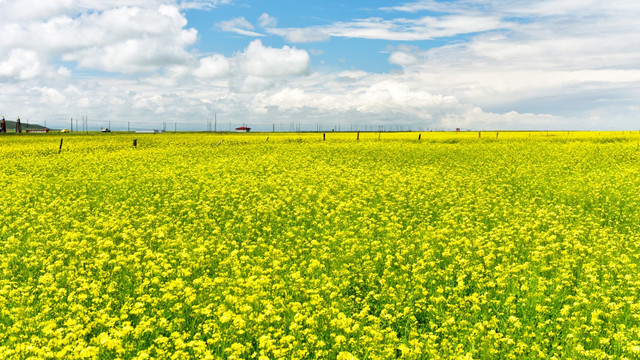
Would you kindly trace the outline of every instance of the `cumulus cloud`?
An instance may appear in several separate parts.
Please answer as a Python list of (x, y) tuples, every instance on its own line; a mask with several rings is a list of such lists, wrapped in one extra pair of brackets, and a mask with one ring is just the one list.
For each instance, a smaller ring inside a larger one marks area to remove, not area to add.
[[(264, 46), (260, 40), (254, 40), (243, 50), (230, 57), (226, 57), (220, 54), (215, 54), (201, 58), (193, 64), (168, 67), (163, 74), (165, 78), (173, 79), (193, 77), (201, 80), (224, 79), (234, 79), (235, 88), (242, 89), (243, 92), (248, 92), (252, 89), (261, 89), (271, 82), (267, 79), (274, 78), (305, 76), (310, 72), (310, 57), (307, 51), (293, 47), (286, 46), (279, 48)], [(248, 86), (239, 84), (253, 84)]]
[[(250, 104), (250, 113), (259, 116), (267, 116), (277, 114), (280, 119), (311, 119), (328, 124), (335, 124), (330, 121), (360, 125), (401, 124), (415, 129), (428, 127), (450, 129), (459, 128), (476, 130), (545, 128), (550, 129), (566, 128), (568, 121), (564, 118), (542, 113), (520, 113), (513, 111), (502, 113), (487, 112), (479, 107), (461, 101), (454, 96), (431, 93), (421, 89), (414, 84), (398, 82), (389, 78), (382, 78), (378, 75), (343, 74), (332, 79), (323, 77), (324, 86), (311, 89), (303, 86), (291, 86), (263, 91), (254, 96)], [(358, 79), (354, 82), (343, 82), (341, 78), (353, 76)], [(389, 122), (388, 118), (397, 118), (397, 122)]]
[(262, 92), (255, 96), (251, 104), (251, 111), (262, 114), (272, 111), (295, 114), (305, 113), (322, 114), (333, 116), (340, 114), (361, 114), (361, 120), (367, 121), (372, 119), (376, 119), (393, 114), (403, 114), (407, 121), (428, 120), (437, 112), (447, 109), (454, 110), (459, 106), (457, 99), (452, 96), (444, 96), (423, 91), (418, 88), (410, 88), (408, 84), (398, 82), (393, 79), (365, 73), (350, 71), (319, 79), (323, 85), (309, 90), (303, 86), (289, 86)]
[(256, 93), (264, 90), (273, 86), (273, 80), (268, 78), (258, 76), (250, 75), (245, 76), (237, 78), (231, 83), (232, 89), (241, 93)]
[(162, 0), (52, 0), (48, 1), (30, 0), (4, 0), (0, 2), (0, 14), (3, 14), (3, 20), (12, 22), (37, 21), (42, 21), (54, 18), (60, 16), (65, 16), (74, 17), (85, 12), (91, 12), (95, 11), (99, 12), (115, 8), (124, 7), (131, 7), (155, 9), (163, 5), (169, 5), (176, 6), (181, 9), (207, 9), (230, 3), (232, 0), (184, 0), (180, 1)]
[(3, 19), (13, 22), (17, 22), (31, 20), (44, 20), (56, 15), (65, 14), (69, 13), (73, 6), (74, 1), (70, 0), (60, 1), (53, 1), (23, 0), (19, 1), (11, 0), (7, 0), (3, 1), (0, 1), (0, 14), (3, 14)]
[(399, 65), (405, 67), (413, 65), (419, 63), (419, 57), (413, 53), (404, 51), (393, 51), (389, 57), (389, 62), (392, 64)]
[[(184, 62), (192, 56), (185, 50), (197, 40), (197, 31), (193, 29), (184, 29), (188, 22), (175, 6), (160, 5), (155, 8), (126, 6), (107, 9), (103, 11), (86, 12), (74, 17), (67, 15), (61, 10), (59, 15), (42, 21), (12, 22), (6, 26), (5, 36), (0, 41), (0, 51), (18, 48), (37, 53), (39, 57), (47, 61), (58, 57), (65, 61), (77, 63), (80, 67), (96, 70), (128, 73), (155, 71), (164, 66)], [(17, 7), (17, 3), (9, 1), (6, 7)], [(64, 8), (69, 4), (62, 2), (60, 9)]]
[(38, 92), (40, 96), (39, 101), (44, 104), (56, 106), (60, 106), (64, 105), (67, 101), (67, 97), (59, 89), (47, 87), (42, 87), (38, 88), (31, 89), (32, 92)]
[(520, 113), (513, 111), (505, 113), (496, 113), (486, 112), (478, 107), (466, 106), (458, 112), (450, 112), (442, 117), (441, 125), (447, 128), (457, 128), (479, 130), (488, 130), (511, 129), (517, 130), (540, 129), (561, 129), (568, 124), (566, 119), (561, 118), (547, 114)]
[(297, 49), (294, 47), (285, 46), (281, 49), (269, 47), (265, 47), (260, 40), (254, 40), (249, 45), (245, 51), (236, 56), (237, 63), (242, 72), (251, 75), (266, 77), (303, 75), (309, 71), (310, 61), (309, 55), (305, 50)]
[(6, 59), (0, 58), (0, 79), (4, 78), (7, 79), (17, 79), (21, 80), (32, 79), (38, 76), (42, 71), (42, 66), (37, 53), (33, 51), (20, 49), (16, 49), (11, 51)]
[[(635, 19), (640, 11), (640, 7), (624, 1), (615, 1), (606, 4), (592, 0), (588, 5), (577, 2), (558, 2), (494, 1), (486, 3), (422, 1), (385, 9), (390, 12), (399, 11), (409, 12), (430, 11), (431, 15), (424, 17), (382, 19), (372, 18), (305, 28), (271, 29), (271, 33), (278, 34), (293, 42), (325, 40), (329, 37), (343, 37), (405, 41), (448, 37), (460, 34), (472, 34), (468, 39), (429, 49), (400, 45), (390, 51), (388, 63), (401, 66), (404, 72), (387, 74), (383, 77), (397, 85), (395, 94), (364, 86), (367, 99), (377, 99), (374, 104), (362, 103), (344, 110), (383, 112), (376, 104), (386, 104), (385, 110), (399, 111), (406, 116), (420, 113), (420, 105), (399, 101), (402, 87), (429, 100), (428, 94), (441, 94), (445, 97), (453, 96), (460, 105), (457, 109), (437, 107), (424, 110), (423, 120), (438, 119), (448, 126), (525, 128), (538, 127), (563, 127), (582, 128), (596, 124), (583, 121), (571, 124), (564, 116), (582, 116), (589, 118), (601, 113), (604, 105), (614, 98), (625, 104), (633, 101), (622, 93), (638, 95), (640, 51), (633, 43), (640, 34), (640, 27)], [(275, 96), (260, 98), (258, 109), (280, 108), (276, 101), (284, 96)], [(313, 96), (288, 89), (291, 99), (303, 99), (307, 110), (313, 102)], [(340, 77), (341, 82), (363, 83), (363, 78)], [(350, 91), (347, 99), (359, 99), (358, 92)], [(289, 112), (302, 107), (282, 104)], [(324, 34), (314, 39), (314, 34)]]
[[(121, 121), (150, 124), (167, 119), (198, 123), (215, 112), (258, 124), (278, 120), (381, 124), (396, 122), (414, 126), (477, 129), (514, 128), (590, 128), (617, 119), (622, 126), (637, 126), (640, 73), (640, 49), (635, 45), (640, 32), (640, 5), (623, 0), (575, 2), (535, 1), (416, 1), (378, 10), (384, 17), (368, 17), (303, 28), (278, 28), (277, 19), (266, 13), (257, 18), (238, 17), (217, 25), (223, 30), (264, 39), (253, 41), (231, 54), (198, 53), (198, 32), (188, 24), (183, 9), (213, 9), (230, 0), (59, 0), (40, 3), (32, 0), (0, 0), (0, 12), (6, 18), (0, 43), (0, 80), (11, 85), (0, 87), (0, 106), (6, 114), (67, 121), (70, 116), (88, 115), (93, 119)], [(331, 38), (390, 40), (390, 44), (370, 56), (388, 53), (388, 63), (395, 65), (389, 73), (369, 73), (353, 67), (313, 69), (310, 56), (321, 56), (326, 43), (319, 43), (313, 51), (290, 46), (270, 47), (262, 35), (277, 35), (292, 43), (325, 41)], [(441, 38), (445, 45), (420, 41)], [(449, 37), (466, 35), (453, 43)], [(113, 72), (102, 77), (100, 71)]]
[(224, 77), (229, 75), (231, 70), (231, 65), (230, 60), (219, 54), (218, 54), (200, 59), (200, 65), (195, 69), (194, 74), (196, 77), (203, 78), (217, 78)]

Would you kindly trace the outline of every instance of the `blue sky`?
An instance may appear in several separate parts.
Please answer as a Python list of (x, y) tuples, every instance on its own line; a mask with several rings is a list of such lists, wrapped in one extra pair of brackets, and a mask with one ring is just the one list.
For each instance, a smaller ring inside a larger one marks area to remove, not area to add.
[[(199, 41), (197, 45), (200, 51), (220, 53), (231, 57), (239, 48), (246, 47), (254, 38), (259, 38), (265, 46), (280, 47), (287, 45), (287, 41), (281, 36), (270, 34), (259, 27), (259, 17), (266, 13), (276, 19), (279, 27), (290, 28), (301, 28), (313, 26), (329, 26), (338, 21), (348, 21), (362, 17), (374, 17), (387, 16), (390, 12), (379, 9), (389, 4), (383, 1), (353, 1), (347, 5), (339, 1), (275, 1), (271, 2), (259, 1), (244, 1), (221, 7), (216, 11), (206, 11), (194, 10), (185, 12), (190, 25), (199, 29)], [(316, 54), (311, 59), (311, 68), (332, 70), (341, 69), (358, 69), (374, 72), (386, 72), (397, 67), (389, 64), (386, 49), (389, 41), (370, 39), (358, 42), (355, 48), (353, 39), (330, 38), (325, 41), (295, 44), (297, 47)], [(246, 30), (258, 33), (263, 36), (248, 36), (223, 30), (217, 25), (236, 18), (243, 18), (255, 28)]]
[(216, 116), (224, 123), (252, 125), (255, 129), (271, 129), (274, 124), (298, 124), (309, 129), (360, 126), (423, 129), (640, 129), (640, 49), (636, 44), (640, 34), (640, 3), (628, 0), (558, 0), (366, 1), (136, 0), (0, 0), (0, 12), (5, 20), (0, 25), (0, 113), (11, 120), (19, 115), (36, 123), (67, 124), (69, 118), (89, 117), (91, 127), (98, 128), (111, 121), (113, 127), (157, 128), (168, 123), (185, 130), (205, 129), (209, 120)]

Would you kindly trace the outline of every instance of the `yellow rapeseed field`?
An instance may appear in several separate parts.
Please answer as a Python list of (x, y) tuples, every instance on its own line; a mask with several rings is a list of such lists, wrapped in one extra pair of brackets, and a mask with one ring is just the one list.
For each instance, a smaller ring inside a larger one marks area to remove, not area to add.
[[(636, 359), (640, 358), (640, 133), (504, 132), (418, 133), (405, 133), (347, 133), (307, 134), (63, 134), (5, 135), (0, 137), (0, 359)], [(59, 155), (60, 136), (65, 140)]]

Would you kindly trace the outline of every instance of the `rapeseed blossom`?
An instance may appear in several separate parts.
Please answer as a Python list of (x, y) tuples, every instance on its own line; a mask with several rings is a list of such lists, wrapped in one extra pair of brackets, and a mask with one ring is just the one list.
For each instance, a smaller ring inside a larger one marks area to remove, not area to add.
[[(494, 140), (471, 133), (427, 133), (418, 142), (416, 133), (380, 134), (329, 134), (324, 142), (319, 134), (270, 134), (268, 143), (264, 134), (65, 135), (65, 149), (58, 155), (59, 138), (49, 135), (0, 137), (4, 159), (0, 175), (3, 186), (0, 215), (0, 359), (327, 359), (487, 359), (556, 358), (631, 359), (640, 357), (640, 133), (507, 133)], [(132, 138), (138, 139), (138, 149), (130, 147)]]

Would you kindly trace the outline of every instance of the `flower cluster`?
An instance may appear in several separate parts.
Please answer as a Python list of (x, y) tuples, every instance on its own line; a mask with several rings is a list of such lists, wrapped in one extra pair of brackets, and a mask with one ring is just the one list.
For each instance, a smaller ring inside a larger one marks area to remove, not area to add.
[(3, 137), (0, 206), (0, 358), (7, 359), (404, 359), (639, 358), (640, 354), (640, 135), (627, 133), (464, 133), (439, 133), (389, 133), (327, 134), (325, 142), (319, 134), (112, 134), (66, 135), (63, 150), (58, 154), (59, 139), (51, 135)]

